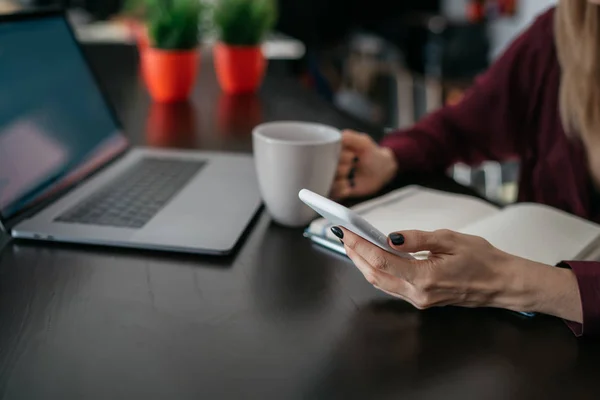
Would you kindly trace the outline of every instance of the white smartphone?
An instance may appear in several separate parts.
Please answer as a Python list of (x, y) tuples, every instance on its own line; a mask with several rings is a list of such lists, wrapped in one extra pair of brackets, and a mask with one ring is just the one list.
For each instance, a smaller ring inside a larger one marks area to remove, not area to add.
[(382, 249), (388, 252), (401, 257), (409, 259), (415, 259), (411, 254), (398, 251), (391, 247), (388, 243), (386, 235), (379, 231), (363, 218), (355, 212), (333, 201), (306, 189), (302, 189), (299, 193), (300, 200), (310, 207), (323, 217), (336, 226), (341, 226), (349, 230)]

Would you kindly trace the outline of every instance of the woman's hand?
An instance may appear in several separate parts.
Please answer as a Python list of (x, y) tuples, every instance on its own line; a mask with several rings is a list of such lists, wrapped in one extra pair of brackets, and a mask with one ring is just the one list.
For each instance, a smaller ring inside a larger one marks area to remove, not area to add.
[(344, 130), (342, 138), (342, 151), (333, 188), (331, 193), (331, 197), (338, 200), (353, 197), (367, 196), (377, 192), (393, 179), (397, 172), (398, 167), (394, 155), (390, 149), (378, 146), (369, 135)]
[(537, 263), (502, 252), (480, 237), (466, 235), (446, 230), (432, 232), (408, 231), (390, 234), (388, 241), (391, 246), (402, 252), (413, 253), (429, 250), (430, 254), (427, 260), (407, 260), (387, 252), (345, 229), (333, 228), (334, 233), (342, 238), (348, 255), (370, 283), (380, 290), (409, 302), (419, 309), (450, 305), (469, 307), (498, 307), (520, 312), (538, 312), (557, 316), (572, 321), (582, 323), (582, 311), (577, 282), (573, 271)]

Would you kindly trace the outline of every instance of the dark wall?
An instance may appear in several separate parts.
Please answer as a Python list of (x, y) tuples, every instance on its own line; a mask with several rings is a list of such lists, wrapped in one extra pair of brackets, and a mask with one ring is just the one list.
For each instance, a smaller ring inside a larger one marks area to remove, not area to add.
[(278, 25), (278, 30), (300, 39), (308, 45), (322, 45), (340, 40), (351, 30), (357, 28), (365, 28), (371, 30), (377, 30), (380, 26), (401, 25), (403, 17), (412, 13), (439, 13), (439, 0), (279, 0), (280, 19)]

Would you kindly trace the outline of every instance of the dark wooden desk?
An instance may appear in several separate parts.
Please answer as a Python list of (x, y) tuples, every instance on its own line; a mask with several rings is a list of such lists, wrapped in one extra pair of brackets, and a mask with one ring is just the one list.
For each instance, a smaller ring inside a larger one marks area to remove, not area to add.
[[(18, 242), (9, 244), (0, 254), (0, 397), (8, 399), (139, 399), (216, 399), (376, 398), (463, 399), (596, 398), (600, 392), (600, 346), (594, 342), (575, 339), (560, 320), (542, 317), (530, 321), (501, 310), (434, 309), (422, 313), (373, 289), (348, 261), (311, 245), (299, 232), (275, 226), (265, 214), (261, 216), (236, 255), (225, 259)], [(234, 99), (219, 94), (210, 64), (206, 62), (192, 102), (176, 106), (151, 105), (136, 76), (135, 53), (130, 48), (93, 47), (93, 59), (134, 143), (238, 151), (250, 151), (250, 129), (261, 121), (286, 118), (316, 120), (342, 127), (369, 128), (340, 114), (288, 80), (270, 75), (260, 95)]]

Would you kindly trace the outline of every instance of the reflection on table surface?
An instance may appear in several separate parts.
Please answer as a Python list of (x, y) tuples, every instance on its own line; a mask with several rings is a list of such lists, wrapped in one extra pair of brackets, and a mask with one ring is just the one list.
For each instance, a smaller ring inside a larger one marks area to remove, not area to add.
[(177, 103), (153, 103), (150, 107), (147, 119), (146, 130), (147, 145), (151, 147), (174, 148), (195, 148), (200, 146), (198, 134), (196, 134), (200, 116), (193, 103), (188, 101)]

